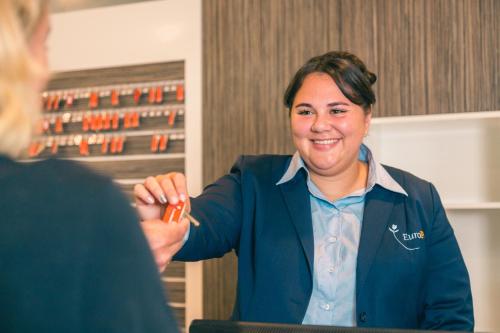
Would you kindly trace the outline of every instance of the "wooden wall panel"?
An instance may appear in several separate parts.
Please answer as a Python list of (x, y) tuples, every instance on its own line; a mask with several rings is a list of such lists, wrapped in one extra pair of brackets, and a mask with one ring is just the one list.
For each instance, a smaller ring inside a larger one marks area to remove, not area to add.
[[(289, 80), (298, 68), (312, 56), (336, 49), (353, 51), (379, 76), (375, 88), (378, 99), (374, 109), (374, 116), (391, 116), (500, 110), (500, 54), (499, 35), (500, 1), (494, 0), (204, 0), (203, 5), (203, 111), (204, 127), (203, 180), (206, 185), (226, 173), (239, 154), (280, 153), (293, 152), (288, 125), (288, 115), (282, 103), (282, 96)], [(237, 273), (235, 256), (231, 254), (222, 259), (207, 261), (204, 266), (204, 313), (206, 318), (228, 318), (232, 308)]]

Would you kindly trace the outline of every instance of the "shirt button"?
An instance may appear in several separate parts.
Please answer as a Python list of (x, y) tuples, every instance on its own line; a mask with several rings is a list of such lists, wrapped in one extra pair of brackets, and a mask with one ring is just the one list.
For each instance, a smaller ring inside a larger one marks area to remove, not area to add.
[(364, 323), (367, 321), (367, 313), (365, 312), (361, 312), (359, 315), (359, 320)]
[(328, 272), (331, 273), (333, 273), (335, 271), (335, 267), (333, 266), (332, 266), (328, 268)]
[(337, 241), (337, 237), (333, 236), (332, 236), (328, 238), (328, 242), (333, 243), (335, 243)]
[(330, 304), (327, 303), (327, 304), (322, 305), (322, 308), (327, 311), (330, 310), (331, 306), (330, 308)]

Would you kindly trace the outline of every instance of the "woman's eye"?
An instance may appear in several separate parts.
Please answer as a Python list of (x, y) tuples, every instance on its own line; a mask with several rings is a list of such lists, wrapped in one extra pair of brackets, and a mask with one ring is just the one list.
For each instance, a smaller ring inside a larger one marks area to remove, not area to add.
[(312, 111), (310, 110), (298, 110), (297, 113), (299, 115), (311, 115), (312, 113)]
[(340, 109), (332, 109), (330, 112), (333, 114), (341, 114), (347, 112), (346, 110)]

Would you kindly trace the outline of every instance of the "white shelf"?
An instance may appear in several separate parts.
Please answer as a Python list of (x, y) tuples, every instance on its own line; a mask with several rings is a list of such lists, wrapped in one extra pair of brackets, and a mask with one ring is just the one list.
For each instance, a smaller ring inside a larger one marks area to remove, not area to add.
[(500, 202), (470, 202), (466, 203), (454, 202), (444, 202), (443, 204), (446, 210), (496, 210), (500, 209)]

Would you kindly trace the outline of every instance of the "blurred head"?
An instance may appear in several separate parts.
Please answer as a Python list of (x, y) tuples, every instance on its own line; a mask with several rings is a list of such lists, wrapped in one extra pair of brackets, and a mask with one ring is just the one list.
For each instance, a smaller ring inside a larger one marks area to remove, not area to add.
[(28, 146), (34, 129), (40, 115), (40, 93), (44, 88), (48, 79), (46, 41), (49, 29), (48, 8), (48, 0), (0, 0), (0, 154), (5, 154), (16, 158)]
[(355, 56), (346, 52), (330, 52), (320, 56), (314, 57), (298, 70), (287, 89), (284, 98), (285, 105), (289, 108), (291, 127), (294, 144), (311, 172), (324, 176), (333, 176), (340, 175), (349, 168), (357, 164), (360, 145), (368, 131), (371, 119), (371, 106), (376, 100), (371, 86), (376, 80), (376, 76), (367, 70), (365, 65)]

